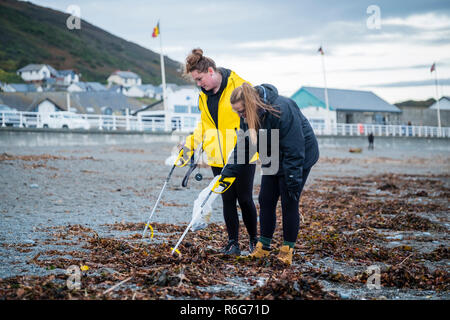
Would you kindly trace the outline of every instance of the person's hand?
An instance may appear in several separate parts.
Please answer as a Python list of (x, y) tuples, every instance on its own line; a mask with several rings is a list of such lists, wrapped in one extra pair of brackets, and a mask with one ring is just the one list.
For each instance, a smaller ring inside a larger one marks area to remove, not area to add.
[(177, 146), (178, 151), (182, 151), (181, 150), (185, 145), (186, 141), (182, 141), (184, 142), (180, 142)]
[(180, 150), (177, 158), (176, 165), (180, 167), (182, 167), (184, 166), (188, 163), (191, 158), (193, 154), (194, 153), (183, 144), (181, 148), (178, 150)]
[(300, 191), (298, 191), (288, 190), (288, 194), (290, 198), (295, 200), (298, 201), (300, 196)]

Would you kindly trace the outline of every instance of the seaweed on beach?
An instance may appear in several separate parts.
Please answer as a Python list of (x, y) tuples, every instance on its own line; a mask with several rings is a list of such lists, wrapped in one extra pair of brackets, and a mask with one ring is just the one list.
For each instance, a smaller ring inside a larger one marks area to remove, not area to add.
[[(441, 183), (433, 183), (437, 177), (396, 175), (382, 175), (350, 179), (333, 177), (316, 181), (306, 189), (302, 196), (300, 208), (301, 215), (300, 230), (295, 248), (293, 265), (289, 267), (281, 264), (276, 258), (282, 239), (281, 209), (277, 207), (277, 225), (270, 257), (262, 259), (251, 259), (245, 256), (224, 256), (219, 250), (228, 242), (224, 225), (212, 223), (205, 229), (195, 232), (189, 232), (179, 248), (179, 253), (171, 253), (173, 246), (187, 225), (152, 223), (155, 234), (153, 239), (140, 239), (144, 223), (125, 222), (103, 225), (106, 229), (116, 232), (117, 236), (100, 236), (93, 226), (73, 225), (50, 227), (40, 230), (52, 236), (45, 242), (58, 244), (62, 241), (74, 250), (44, 250), (30, 257), (28, 264), (42, 267), (50, 273), (44, 276), (22, 276), (0, 279), (0, 296), (4, 299), (289, 299), (340, 299), (340, 294), (325, 289), (321, 281), (364, 287), (369, 276), (366, 272), (344, 273), (324, 265), (311, 267), (311, 262), (326, 259), (363, 270), (372, 265), (381, 265), (381, 286), (403, 289), (449, 291), (448, 271), (437, 264), (433, 271), (429, 267), (429, 263), (438, 263), (448, 259), (448, 237), (441, 238), (441, 245), (426, 254), (410, 243), (391, 247), (383, 231), (394, 232), (408, 230), (428, 231), (432, 237), (447, 230), (443, 223), (422, 217), (424, 212), (430, 214), (448, 211), (445, 201), (429, 203), (411, 203), (401, 195), (416, 192), (418, 184), (428, 194), (437, 194), (445, 188)], [(80, 268), (80, 289), (69, 289), (67, 281), (70, 277), (66, 272), (71, 265)], [(376, 193), (379, 187), (393, 182), (400, 189), (385, 188), (388, 195)], [(31, 247), (14, 243), (14, 247), (22, 250), (39, 248), (39, 241)], [(248, 248), (248, 237), (242, 231), (241, 248)]]

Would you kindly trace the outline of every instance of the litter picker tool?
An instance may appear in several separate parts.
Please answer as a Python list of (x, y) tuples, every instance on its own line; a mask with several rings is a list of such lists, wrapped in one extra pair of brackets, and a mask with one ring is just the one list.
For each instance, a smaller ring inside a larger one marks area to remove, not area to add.
[(182, 149), (179, 154), (172, 167), (164, 183), (160, 193), (154, 206), (151, 212), (147, 222), (144, 229), (142, 236), (142, 238), (144, 238), (150, 222), (153, 215), (159, 202), (167, 184), (169, 181), (176, 166), (177, 167), (184, 167), (189, 161), (193, 153), (193, 151), (188, 152), (187, 157), (188, 155), (188, 160), (184, 159), (183, 155), (184, 153), (184, 149)]
[[(196, 151), (193, 155), (190, 160), (190, 164), (189, 168), (184, 177), (182, 181), (182, 185), (183, 187), (187, 187), (188, 181), (191, 174), (197, 167), (203, 152), (202, 144), (200, 144), (200, 145), (196, 150)], [(201, 181), (203, 177), (200, 173), (197, 173), (195, 177), (196, 181)]]
[[(210, 184), (205, 190), (210, 190), (201, 204), (199, 209), (194, 212), (193, 216), (191, 221), (179, 239), (175, 246), (172, 250), (172, 255), (177, 249), (189, 230), (200, 217), (201, 219), (204, 208), (207, 204), (211, 204), (214, 201), (215, 197), (213, 194), (219, 194), (223, 193), (228, 190), (236, 178), (234, 177), (229, 177), (219, 180), (220, 175), (215, 177)], [(203, 191), (199, 194), (199, 198), (202, 195)], [(213, 198), (210, 197), (213, 195)]]
[[(201, 204), (199, 208), (195, 208), (195, 203), (194, 206), (194, 210), (193, 214), (192, 219), (175, 246), (172, 250), (171, 254), (173, 255), (191, 227), (202, 217), (203, 212), (206, 205), (211, 205), (217, 195), (217, 194), (221, 194), (228, 190), (233, 183), (237, 177), (223, 177), (219, 180), (221, 174), (215, 177), (208, 186), (200, 193), (199, 198), (203, 195), (206, 190), (207, 194)], [(229, 154), (227, 162), (234, 154), (233, 151)], [(222, 172), (225, 167), (223, 167), (221, 173)], [(214, 195), (211, 199), (211, 197), (214, 193)], [(235, 129), (235, 130), (237, 134), (237, 130)], [(209, 143), (205, 144), (208, 145)]]

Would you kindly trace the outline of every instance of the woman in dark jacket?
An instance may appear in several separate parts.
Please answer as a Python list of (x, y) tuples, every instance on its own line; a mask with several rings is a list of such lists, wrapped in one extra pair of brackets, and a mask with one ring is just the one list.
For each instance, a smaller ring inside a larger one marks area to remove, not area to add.
[[(245, 83), (233, 91), (230, 99), (233, 109), (241, 118), (240, 127), (246, 134), (240, 135), (232, 157), (233, 161), (226, 165), (222, 172), (220, 180), (225, 180), (230, 177), (238, 177), (247, 160), (252, 157), (250, 153), (246, 155), (244, 163), (238, 162), (239, 149), (251, 150), (258, 151), (262, 164), (263, 172), (259, 197), (260, 209), (260, 237), (255, 250), (250, 256), (261, 257), (269, 255), (271, 241), (275, 230), (276, 220), (276, 207), (279, 197), (281, 196), (284, 241), (279, 253), (278, 258), (289, 266), (292, 262), (293, 250), (299, 230), (299, 199), (311, 168), (317, 161), (319, 157), (318, 143), (314, 133), (309, 123), (293, 100), (278, 95), (278, 91), (274, 86), (265, 84), (254, 87)], [(262, 135), (267, 136), (263, 140)], [(262, 144), (264, 140), (268, 142)], [(276, 169), (277, 161), (279, 165)]]

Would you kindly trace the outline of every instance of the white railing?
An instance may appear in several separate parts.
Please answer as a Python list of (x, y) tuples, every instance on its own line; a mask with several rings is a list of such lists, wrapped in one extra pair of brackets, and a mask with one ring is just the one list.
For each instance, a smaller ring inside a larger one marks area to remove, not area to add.
[(371, 133), (375, 136), (400, 136), (405, 137), (409, 136), (414, 137), (443, 137), (450, 138), (450, 127), (445, 127), (419, 126), (397, 125), (366, 124), (348, 124), (338, 123), (330, 128), (319, 124), (311, 124), (316, 135), (327, 135), (350, 136), (367, 136)]
[[(127, 115), (109, 115), (87, 114), (78, 114), (74, 117), (69, 116), (55, 117), (54, 115), (59, 113), (48, 114), (33, 112), (14, 112), (8, 111), (4, 112), (0, 111), (0, 127), (10, 127), (62, 129), (108, 130), (117, 131), (115, 130), (129, 131), (149, 131), (154, 132), (166, 130), (163, 117), (139, 115), (135, 116)], [(171, 131), (177, 130), (180, 132), (190, 132), (194, 130), (200, 116), (185, 115), (177, 114), (171, 120), (168, 130)]]
[[(135, 116), (127, 115), (109, 115), (87, 114), (78, 114), (75, 119), (70, 119), (64, 118), (52, 121), (49, 116), (41, 113), (33, 112), (4, 112), (0, 111), (0, 127), (10, 126), (27, 128), (74, 129), (95, 130), (161, 132), (165, 131), (165, 123), (163, 117), (139, 115)], [(384, 136), (441, 137), (450, 138), (450, 127), (444, 127), (418, 126), (396, 125), (366, 124), (347, 124), (339, 123), (329, 127), (322, 124), (313, 123), (312, 126), (316, 135), (360, 136), (367, 136), (371, 132), (375, 136)], [(192, 132), (195, 128), (198, 117), (194, 120), (192, 115), (173, 114), (170, 124), (169, 130), (175, 130), (179, 132)]]

